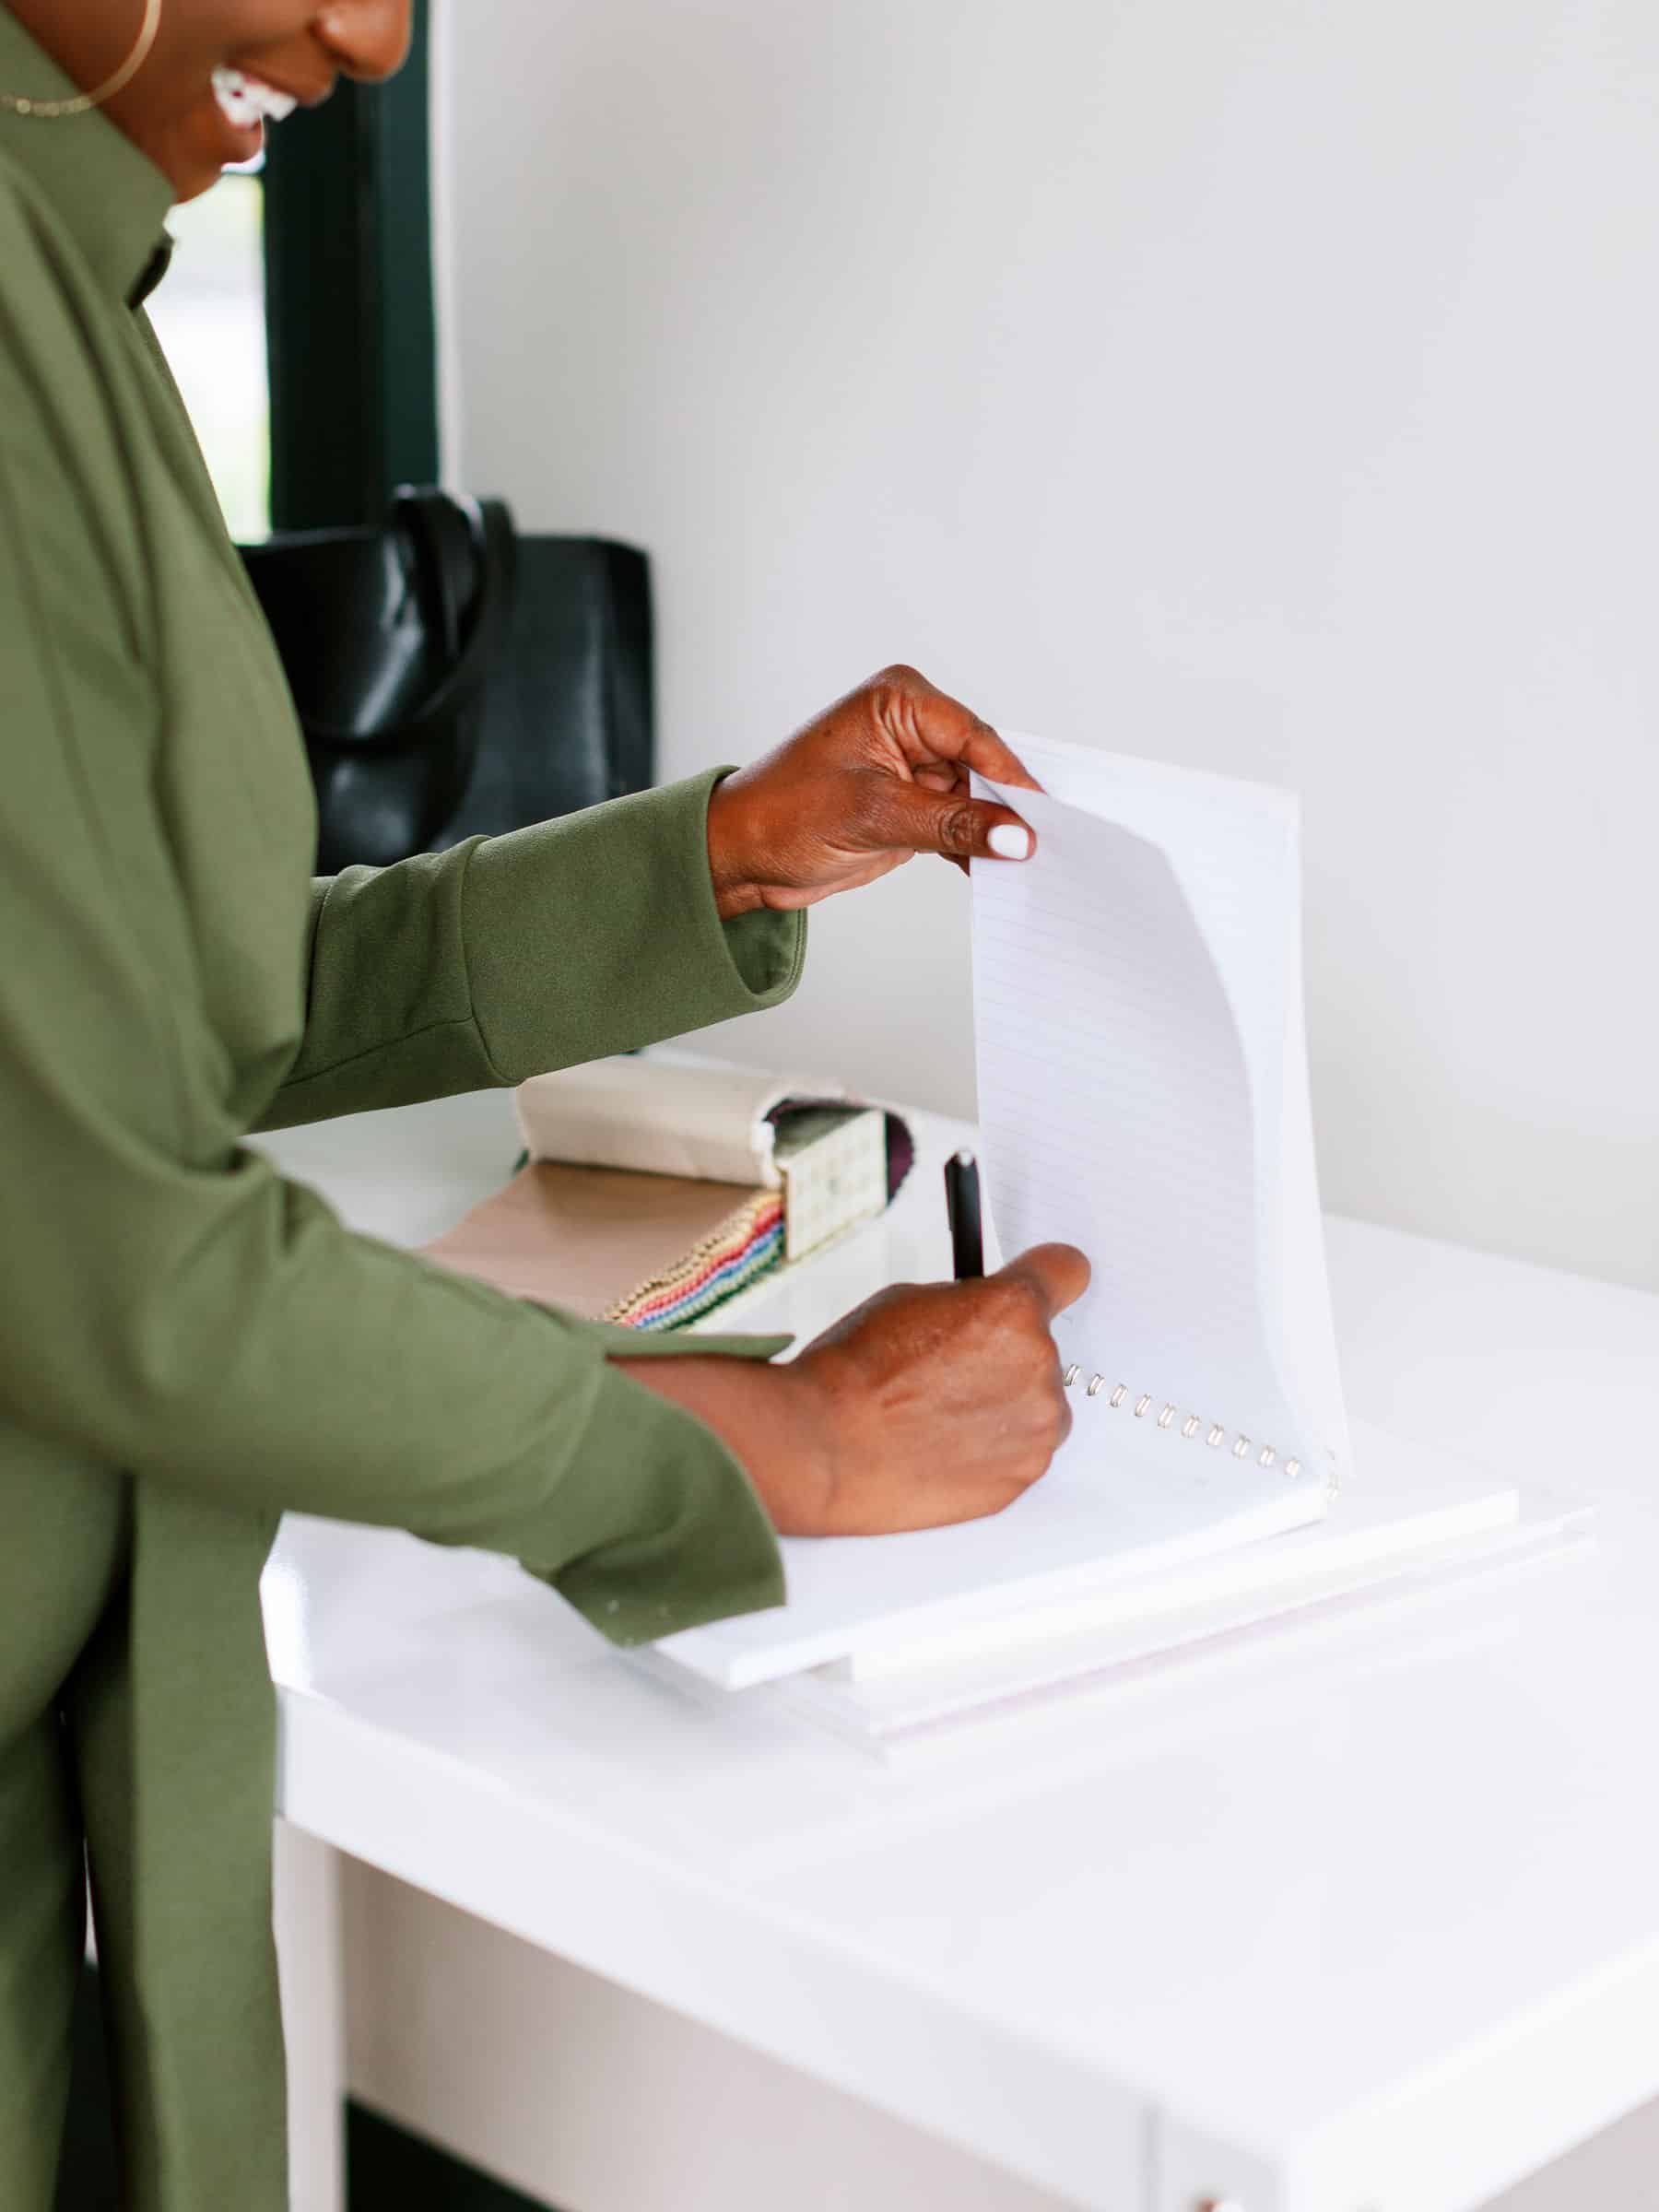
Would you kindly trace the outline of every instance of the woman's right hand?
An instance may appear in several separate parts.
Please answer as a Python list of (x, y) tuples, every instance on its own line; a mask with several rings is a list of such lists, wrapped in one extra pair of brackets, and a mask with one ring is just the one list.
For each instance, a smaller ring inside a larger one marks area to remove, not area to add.
[(1089, 1263), (1072, 1246), (1038, 1246), (982, 1281), (891, 1287), (857, 1308), (783, 1368), (696, 1357), (620, 1362), (634, 1380), (686, 1406), (717, 1431), (745, 1465), (779, 1533), (796, 1535), (871, 1535), (938, 1526), (1000, 1512), (1043, 1474), (1072, 1422), (1050, 1324), (1088, 1288)]
[(1089, 1281), (1089, 1262), (1074, 1247), (1052, 1244), (1035, 1248), (982, 1281), (890, 1287), (865, 1302), (806, 1348), (790, 1371), (816, 1397), (827, 1468), (815, 1486), (801, 1492), (792, 1483), (769, 1509), (782, 1534), (867, 1535), (936, 1526), (1001, 1512), (1043, 1474), (1072, 1423), (1051, 1327), (1053, 1317), (1080, 1297)]

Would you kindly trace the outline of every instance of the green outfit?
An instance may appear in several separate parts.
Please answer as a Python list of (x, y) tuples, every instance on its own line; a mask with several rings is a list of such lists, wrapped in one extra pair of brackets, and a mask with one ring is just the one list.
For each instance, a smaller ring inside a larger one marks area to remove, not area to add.
[[(256, 1585), (280, 1512), (300, 1509), (513, 1554), (623, 1643), (781, 1598), (774, 1538), (742, 1470), (707, 1430), (621, 1374), (606, 1355), (677, 1349), (523, 1306), (343, 1229), (326, 1206), (242, 1145), (247, 1131), (505, 1083), (775, 1003), (794, 987), (805, 945), (799, 918), (718, 919), (706, 870), (707, 777), (437, 857), (312, 883), (312, 803), (284, 680), (138, 301), (164, 265), (165, 179), (100, 115), (49, 124), (0, 114), (0, 1198), (6, 1281), (0, 1318), (0, 2202), (15, 2212), (49, 2205), (66, 2076), (69, 2007), (80, 1950), (85, 1840), (132, 2203), (148, 2212), (276, 2212), (283, 2206), (282, 2061), (268, 1919), (274, 1724)], [(0, 9), (0, 85), (50, 95), (63, 80), (8, 13)]]

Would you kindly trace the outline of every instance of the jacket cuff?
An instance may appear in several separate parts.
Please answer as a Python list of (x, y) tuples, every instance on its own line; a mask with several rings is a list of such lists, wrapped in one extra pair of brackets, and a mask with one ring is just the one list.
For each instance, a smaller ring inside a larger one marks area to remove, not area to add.
[(782, 1605), (784, 1583), (777, 1540), (768, 1516), (739, 1463), (703, 1423), (606, 1362), (582, 1435), (550, 1509), (550, 1555), (538, 1559), (535, 1528), (525, 1531), (513, 1546), (525, 1568), (547, 1580), (603, 1634), (618, 1646), (634, 1646), (728, 1616)]
[(463, 905), (463, 940), (475, 1021), (491, 1064), (503, 1083), (515, 1084), (561, 1063), (561, 1047), (580, 1036), (583, 1060), (600, 1058), (778, 1004), (794, 990), (805, 957), (806, 915), (757, 912), (722, 923), (709, 874), (706, 824), (710, 795), (725, 768), (481, 842), (469, 858)]

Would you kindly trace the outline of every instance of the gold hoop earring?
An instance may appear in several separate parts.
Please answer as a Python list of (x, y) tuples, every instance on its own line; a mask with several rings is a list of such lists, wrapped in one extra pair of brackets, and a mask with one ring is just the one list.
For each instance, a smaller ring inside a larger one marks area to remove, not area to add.
[(69, 99), (41, 100), (24, 95), (0, 93), (0, 110), (30, 119), (55, 120), (89, 112), (116, 96), (135, 76), (147, 58), (156, 38), (161, 16), (162, 0), (146, 0), (146, 11), (135, 44), (124, 63), (109, 79), (90, 91)]

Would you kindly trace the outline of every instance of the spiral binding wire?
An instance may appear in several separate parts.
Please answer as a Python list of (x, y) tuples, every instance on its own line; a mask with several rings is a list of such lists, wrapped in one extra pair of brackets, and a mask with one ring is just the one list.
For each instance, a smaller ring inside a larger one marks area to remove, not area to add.
[[(1180, 1421), (1179, 1435), (1189, 1441), (1203, 1434), (1206, 1448), (1218, 1449), (1228, 1442), (1229, 1432), (1222, 1424), (1206, 1424), (1198, 1414), (1190, 1412)], [(1176, 1423), (1180, 1408), (1172, 1402), (1159, 1404), (1151, 1393), (1135, 1395), (1132, 1408), (1135, 1418), (1146, 1418), (1158, 1406), (1154, 1423), (1159, 1430), (1171, 1430)], [(1243, 1462), (1254, 1454), (1257, 1465), (1267, 1470), (1279, 1462), (1276, 1447), (1264, 1444), (1258, 1448), (1250, 1438), (1239, 1432), (1231, 1438), (1231, 1456)], [(1121, 1408), (1130, 1397), (1129, 1386), (1120, 1382), (1111, 1389), (1106, 1403), (1111, 1409)], [(1079, 1362), (1068, 1362), (1061, 1378), (1067, 1391), (1074, 1387), (1082, 1373)], [(1302, 1462), (1292, 1455), (1282, 1460), (1283, 1473), (1293, 1481), (1302, 1474)], [(1086, 1384), (1085, 1394), (1093, 1399), (1106, 1384), (1106, 1375), (1096, 1371)]]

